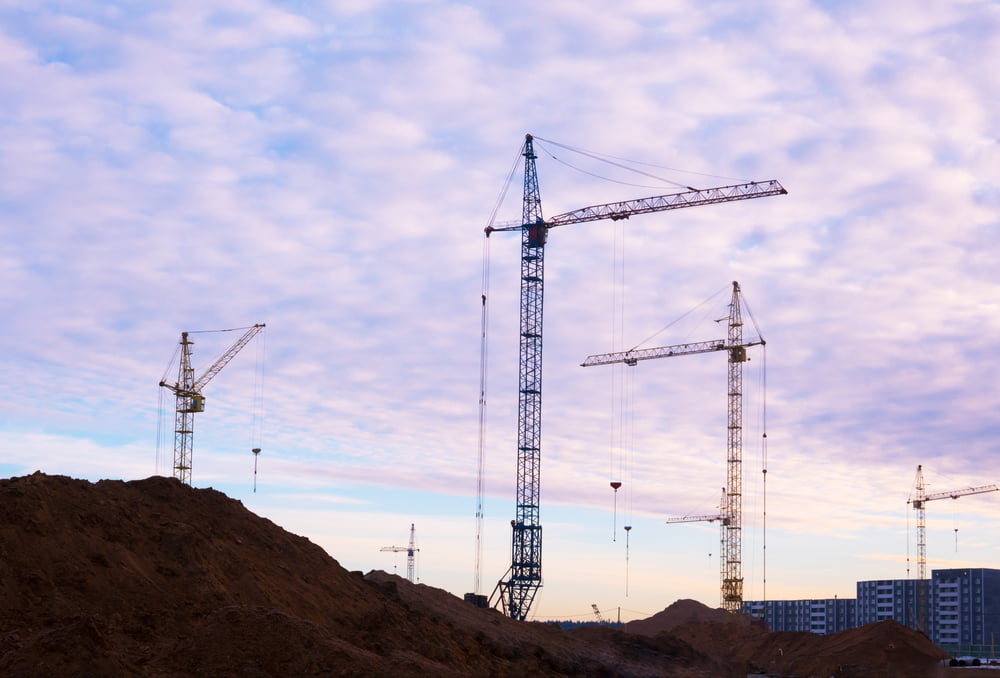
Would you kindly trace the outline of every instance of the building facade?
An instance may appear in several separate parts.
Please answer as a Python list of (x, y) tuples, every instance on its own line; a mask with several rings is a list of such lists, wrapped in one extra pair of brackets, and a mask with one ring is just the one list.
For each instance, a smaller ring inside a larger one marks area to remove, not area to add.
[(857, 581), (855, 599), (842, 598), (801, 600), (743, 601), (742, 612), (766, 621), (773, 631), (803, 631), (826, 634), (891, 619), (915, 629), (921, 626), (920, 592), (926, 591), (925, 631), (935, 644), (956, 656), (1000, 657), (1000, 569), (957, 568), (933, 570), (931, 579), (922, 581), (913, 579)]
[[(866, 624), (891, 619), (915, 629), (918, 628), (918, 594), (921, 587), (918, 579), (901, 579), (899, 580), (882, 580), (860, 581), (856, 583), (857, 609), (857, 626), (862, 626)], [(930, 589), (929, 582), (925, 581), (924, 586)]]
[(1000, 570), (959, 568), (932, 571), (930, 618), (931, 640), (940, 646), (993, 646), (1000, 643)]
[(806, 631), (819, 634), (828, 634), (854, 627), (856, 616), (856, 600), (834, 598), (828, 599), (758, 601), (744, 601), (742, 611), (758, 619), (765, 620), (772, 631)]

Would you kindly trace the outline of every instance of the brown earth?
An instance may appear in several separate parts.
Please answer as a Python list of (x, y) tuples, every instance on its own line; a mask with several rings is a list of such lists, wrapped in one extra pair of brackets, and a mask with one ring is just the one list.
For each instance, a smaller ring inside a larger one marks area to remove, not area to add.
[(922, 636), (890, 621), (830, 636), (770, 633), (760, 626), (690, 601), (679, 601), (651, 618), (630, 623), (625, 632), (601, 625), (564, 631), (552, 624), (514, 622), (495, 611), (478, 609), (446, 592), (380, 572), (348, 572), (319, 547), (247, 511), (241, 503), (211, 489), (195, 489), (162, 476), (131, 482), (105, 480), (96, 483), (39, 473), (0, 481), (0, 676), (82, 678), (278, 677), (539, 676), (706, 678), (741, 678), (759, 669), (790, 676), (875, 678), (936, 676), (941, 652)]

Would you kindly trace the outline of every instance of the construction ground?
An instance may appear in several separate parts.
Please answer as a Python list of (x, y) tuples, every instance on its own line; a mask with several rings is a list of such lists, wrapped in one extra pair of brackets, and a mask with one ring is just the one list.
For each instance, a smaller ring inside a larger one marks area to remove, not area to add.
[(83, 678), (275, 677), (538, 676), (708, 678), (742, 678), (749, 675), (879, 678), (970, 677), (990, 670), (947, 668), (944, 654), (924, 636), (890, 620), (824, 637), (807, 633), (772, 633), (758, 623), (687, 600), (677, 601), (649, 619), (631, 622), (624, 630), (599, 625), (563, 630), (554, 624), (516, 622), (495, 611), (476, 608), (449, 593), (381, 572), (348, 572), (320, 547), (246, 510), (242, 504), (212, 489), (195, 489), (173, 478), (91, 482), (38, 473), (0, 481), (0, 600), (0, 676)]

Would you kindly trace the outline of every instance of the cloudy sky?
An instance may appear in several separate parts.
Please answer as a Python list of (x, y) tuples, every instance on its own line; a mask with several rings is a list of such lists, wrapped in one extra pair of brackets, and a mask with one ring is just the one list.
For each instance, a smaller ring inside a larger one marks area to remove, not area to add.
[[(255, 512), (321, 545), (348, 569), (405, 571), (405, 557), (378, 549), (405, 543), (416, 524), (419, 581), (461, 595), (474, 587), (482, 276), (488, 260), (488, 368), (482, 592), (488, 594), (509, 565), (510, 519), (514, 516), (519, 234), (482, 234), (499, 201), (498, 221), (520, 219), (523, 135), (535, 134), (543, 213), (549, 216), (597, 203), (754, 180), (778, 179), (789, 195), (553, 229), (547, 246), (542, 484), (545, 583), (531, 611), (535, 619), (589, 617), (594, 602), (609, 616), (644, 617), (683, 597), (718, 605), (719, 529), (711, 524), (664, 525), (669, 516), (714, 513), (725, 478), (725, 361), (721, 353), (647, 362), (631, 370), (577, 366), (587, 355), (622, 348), (721, 338), (731, 281), (739, 281), (768, 350), (753, 349), (746, 373), (743, 567), (746, 599), (854, 596), (855, 581), (915, 576), (915, 518), (907, 505), (917, 464), (923, 464), (930, 493), (998, 482), (1000, 216), (1000, 4), (985, 0), (862, 3), (836, 0), (549, 2), (179, 0), (165, 3), (1, 0), (0, 5), (0, 380), (0, 473), (131, 479), (172, 472), (172, 396), (159, 387), (182, 331), (268, 327), (206, 387), (207, 411), (196, 416), (193, 485), (223, 490)], [(928, 505), (929, 567), (1000, 567), (996, 493)], [(195, 371), (204, 370), (240, 333), (193, 334)], [(251, 447), (261, 446), (255, 493)]]

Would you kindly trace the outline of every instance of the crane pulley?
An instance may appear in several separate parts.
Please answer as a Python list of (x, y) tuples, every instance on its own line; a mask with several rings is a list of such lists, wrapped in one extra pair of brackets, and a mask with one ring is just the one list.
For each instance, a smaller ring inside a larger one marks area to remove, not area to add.
[(191, 347), (194, 343), (190, 338), (191, 332), (182, 332), (180, 342), (180, 356), (177, 382), (171, 384), (162, 379), (158, 385), (174, 393), (176, 401), (173, 476), (185, 483), (191, 484), (191, 477), (193, 442), (193, 415), (203, 411), (205, 407), (205, 399), (202, 390), (266, 325), (256, 324), (248, 328), (241, 328), (247, 331), (197, 378), (191, 363)]
[(487, 238), (494, 232), (519, 230), (521, 234), (521, 273), (517, 459), (515, 516), (512, 522), (511, 565), (494, 590), (495, 604), (513, 619), (525, 620), (541, 582), (542, 527), (540, 523), (540, 491), (543, 297), (544, 293), (544, 248), (549, 230), (557, 226), (603, 220), (620, 221), (634, 215), (786, 194), (786, 190), (775, 180), (734, 185), (699, 190), (693, 188), (672, 194), (585, 207), (545, 219), (542, 213), (533, 136), (527, 133), (521, 154), (524, 158), (524, 183), (521, 224), (489, 226), (485, 229)]

